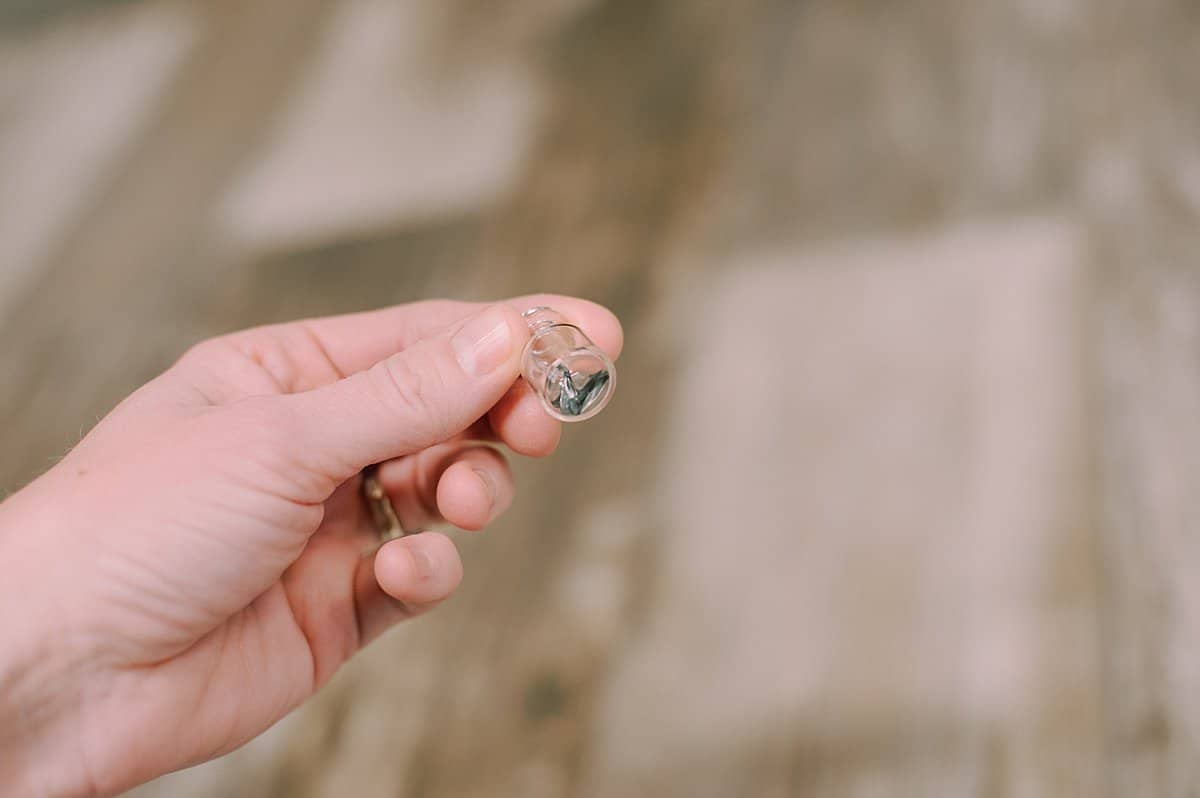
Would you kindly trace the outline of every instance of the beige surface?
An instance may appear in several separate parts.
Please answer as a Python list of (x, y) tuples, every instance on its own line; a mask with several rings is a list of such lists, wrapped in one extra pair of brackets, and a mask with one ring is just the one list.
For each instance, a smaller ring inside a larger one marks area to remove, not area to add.
[(387, 3), (382, 0), (139, 0), (0, 29), (0, 417), (6, 430), (0, 489), (15, 489), (65, 449), (101, 413), (199, 337), (246, 325), (440, 295), (487, 297), (538, 289), (580, 292), (612, 305), (628, 323), (618, 399), (602, 417), (572, 430), (553, 463), (519, 463), (519, 502), (487, 536), (461, 536), (468, 581), (448, 607), (381, 640), (307, 707), (238, 754), (146, 787), (138, 795), (580, 796), (1190, 795), (1200, 724), (1195, 478), (1200, 410), (1200, 283), (1195, 266), (1200, 150), (1192, 76), (1200, 66), (1200, 21), (1184, 0), (885, 4), (748, 2), (725, 6), (673, 0), (530, 0)]

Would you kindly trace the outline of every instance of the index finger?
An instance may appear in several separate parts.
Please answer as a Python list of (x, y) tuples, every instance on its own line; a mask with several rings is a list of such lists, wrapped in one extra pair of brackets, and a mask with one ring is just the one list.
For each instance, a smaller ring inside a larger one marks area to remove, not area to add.
[[(358, 372), (467, 317), (488, 304), (447, 300), (429, 300), (372, 311), (305, 320), (248, 331), (242, 335), (271, 335), (286, 339), (298, 331), (315, 342), (342, 376)], [(584, 299), (550, 294), (537, 294), (514, 298), (506, 301), (520, 312), (541, 305), (553, 307), (578, 326), (615, 361), (623, 346), (623, 333), (620, 323), (612, 312), (600, 305)]]

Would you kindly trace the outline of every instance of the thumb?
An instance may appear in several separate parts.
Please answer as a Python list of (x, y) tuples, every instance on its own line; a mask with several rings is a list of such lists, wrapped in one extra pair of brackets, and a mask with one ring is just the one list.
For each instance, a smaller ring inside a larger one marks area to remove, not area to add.
[(529, 334), (524, 320), (512, 306), (497, 304), (356, 374), (319, 389), (280, 397), (289, 440), (311, 469), (341, 482), (368, 465), (416, 452), (461, 433), (500, 400), (519, 375), (521, 350)]

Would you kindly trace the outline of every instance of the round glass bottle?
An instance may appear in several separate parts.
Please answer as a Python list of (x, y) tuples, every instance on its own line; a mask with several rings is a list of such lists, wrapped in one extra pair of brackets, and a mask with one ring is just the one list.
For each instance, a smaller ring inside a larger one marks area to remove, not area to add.
[(616, 375), (615, 367), (610, 358), (592, 342), (580, 328), (570, 323), (554, 309), (542, 306), (530, 309), (523, 314), (531, 334), (522, 356), (522, 372), (525, 379), (541, 399), (548, 413), (555, 418), (565, 422), (583, 421), (596, 415), (607, 405), (614, 392)]

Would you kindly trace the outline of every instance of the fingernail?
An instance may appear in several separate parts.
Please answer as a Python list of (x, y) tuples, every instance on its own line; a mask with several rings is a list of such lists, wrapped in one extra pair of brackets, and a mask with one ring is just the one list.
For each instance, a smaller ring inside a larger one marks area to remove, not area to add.
[(420, 580), (426, 581), (432, 578), (435, 574), (436, 569), (432, 559), (423, 549), (414, 546), (409, 548), (410, 555), (412, 556), (414, 567), (416, 574)]
[(480, 378), (490, 373), (506, 361), (511, 351), (511, 333), (506, 315), (501, 308), (493, 306), (470, 318), (452, 338), (452, 345), (459, 363), (466, 373)]
[(472, 469), (484, 485), (489, 498), (489, 505), (490, 509), (494, 510), (497, 497), (497, 488), (494, 480), (491, 474), (484, 469), (477, 468)]

